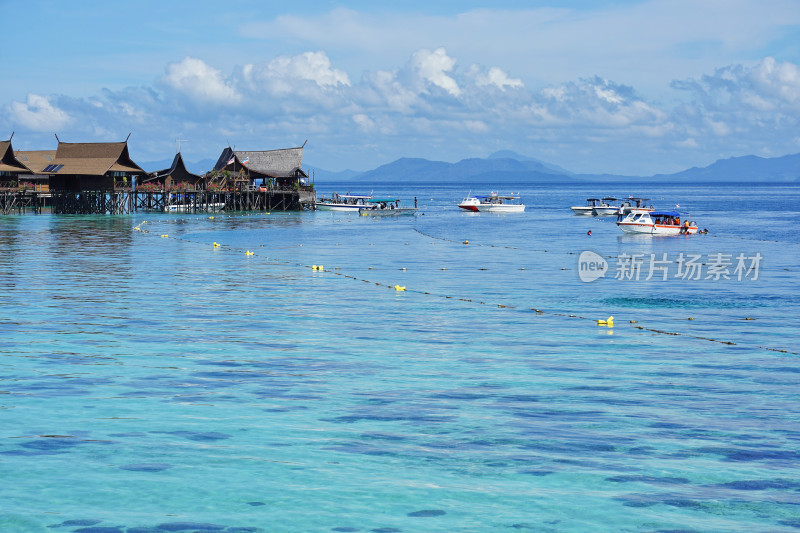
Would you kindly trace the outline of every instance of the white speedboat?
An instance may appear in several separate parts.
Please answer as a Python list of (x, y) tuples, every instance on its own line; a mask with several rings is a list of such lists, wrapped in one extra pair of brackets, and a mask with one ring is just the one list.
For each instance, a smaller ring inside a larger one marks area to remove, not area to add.
[(207, 204), (199, 204), (195, 205), (191, 204), (169, 204), (163, 207), (164, 212), (170, 213), (181, 212), (179, 213), (196, 212), (213, 212), (224, 211), (225, 207), (225, 203), (209, 203)]
[(618, 199), (614, 197), (606, 197), (601, 200), (601, 202), (593, 207), (592, 212), (593, 216), (606, 216), (617, 215), (620, 207), (612, 203), (618, 201)]
[(358, 212), (362, 209), (368, 207), (367, 201), (372, 199), (372, 195), (341, 195), (335, 194), (329, 199), (321, 198), (316, 203), (316, 210), (335, 211)]
[(577, 215), (593, 215), (594, 208), (600, 205), (601, 200), (597, 198), (587, 198), (587, 204), (583, 206), (572, 206), (570, 209)]
[(634, 209), (626, 216), (621, 220), (617, 221), (617, 224), (624, 233), (635, 234), (666, 235), (696, 234), (698, 230), (697, 224), (686, 219), (681, 223), (681, 214), (676, 211), (658, 211), (636, 210)]
[(620, 207), (622, 212), (618, 212), (618, 214), (628, 215), (632, 210), (647, 211), (653, 211), (654, 207), (651, 205), (648, 207), (647, 203), (651, 201), (649, 198), (632, 197), (632, 196), (621, 201)]
[(481, 196), (469, 196), (459, 203), (458, 207), (465, 210), (475, 212), (514, 213), (524, 212), (526, 206), (519, 202), (519, 196), (503, 196), (493, 192), (489, 195)]
[(412, 215), (417, 212), (417, 207), (401, 207), (399, 199), (393, 198), (374, 198), (365, 202), (366, 205), (358, 212), (363, 216), (385, 216)]

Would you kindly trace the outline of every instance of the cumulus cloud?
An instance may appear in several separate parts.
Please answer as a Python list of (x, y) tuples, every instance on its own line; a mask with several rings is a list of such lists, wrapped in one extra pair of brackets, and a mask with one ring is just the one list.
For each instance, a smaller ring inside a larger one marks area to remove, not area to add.
[(54, 106), (47, 97), (33, 94), (29, 94), (26, 103), (16, 102), (12, 102), (9, 107), (11, 118), (23, 126), (33, 131), (45, 132), (46, 131), (51, 132), (63, 128), (72, 121), (68, 113)]
[[(367, 71), (355, 82), (323, 52), (310, 52), (231, 67), (229, 77), (199, 59), (189, 58), (168, 65), (155, 86), (102, 91), (97, 97), (83, 98), (29, 96), (26, 103), (12, 102), (3, 116), (33, 131), (56, 131), (69, 125), (76, 136), (124, 137), (130, 130), (143, 137), (163, 136), (170, 145), (175, 138), (194, 139), (187, 146), (213, 145), (228, 140), (266, 149), (312, 138), (318, 163), (367, 169), (402, 155), (452, 160), (474, 155), (489, 143), (527, 154), (533, 145), (539, 157), (555, 156), (552, 162), (576, 171), (633, 171), (635, 158), (644, 166), (651, 165), (647, 153), (670, 150), (696, 165), (697, 154), (708, 154), (708, 163), (734, 147), (753, 154), (767, 145), (780, 154), (797, 150), (800, 127), (800, 67), (768, 57), (751, 65), (729, 65), (694, 79), (673, 82), (679, 102), (666, 105), (642, 95), (636, 87), (597, 75), (532, 89), (497, 65), (456, 68), (459, 60), (444, 48), (417, 50), (398, 63), (401, 67)], [(652, 171), (681, 170), (682, 163), (671, 157), (678, 168), (656, 168)], [(193, 108), (176, 104), (187, 100), (204, 104)], [(573, 160), (577, 152), (586, 159), (583, 168)], [(163, 148), (164, 140), (151, 142), (153, 152)]]
[(487, 73), (479, 73), (476, 77), (476, 84), (481, 87), (490, 86), (494, 86), (502, 90), (509, 88), (523, 88), (524, 86), (523, 82), (519, 79), (509, 78), (507, 73), (497, 67), (491, 67)]
[(718, 69), (713, 74), (704, 76), (699, 80), (692, 79), (672, 82), (673, 88), (687, 91), (709, 108), (743, 107), (763, 111), (769, 111), (777, 109), (791, 109), (800, 110), (800, 66), (788, 62), (778, 63), (773, 57), (768, 57), (752, 66), (733, 65)]
[(169, 64), (166, 69), (166, 75), (161, 79), (165, 84), (173, 89), (201, 102), (206, 102), (222, 104), (236, 104), (242, 99), (239, 94), (222, 75), (220, 71), (210, 66), (200, 59), (190, 57), (186, 57), (182, 61)]
[(547, 119), (551, 125), (556, 122), (575, 126), (582, 125), (591, 127), (618, 128), (636, 125), (650, 125), (661, 124), (667, 120), (667, 115), (662, 111), (650, 105), (630, 87), (597, 77), (593, 78), (542, 89), (538, 94), (535, 104), (530, 109), (534, 111), (534, 115), (542, 119)]
[(448, 73), (452, 71), (456, 63), (456, 60), (448, 56), (444, 48), (439, 48), (433, 51), (422, 49), (417, 51), (413, 54), (408, 66), (409, 70), (418, 76), (418, 79), (425, 83), (437, 86), (453, 96), (458, 96), (462, 93), (457, 83)]
[(348, 76), (344, 71), (333, 68), (330, 60), (324, 52), (308, 52), (294, 56), (280, 56), (266, 63), (245, 65), (241, 70), (243, 79), (253, 90), (267, 90), (271, 92), (282, 94), (288, 93), (294, 90), (299, 82), (311, 82), (320, 88), (350, 87), (351, 83)]

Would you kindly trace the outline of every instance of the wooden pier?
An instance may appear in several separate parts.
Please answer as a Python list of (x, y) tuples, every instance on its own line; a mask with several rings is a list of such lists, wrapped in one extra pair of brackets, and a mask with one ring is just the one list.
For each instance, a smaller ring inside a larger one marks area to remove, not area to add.
[(5, 188), (0, 190), (0, 214), (5, 215), (13, 214), (36, 213), (40, 213), (45, 200), (40, 192), (29, 190), (21, 190)]
[(192, 213), (230, 211), (294, 211), (314, 208), (315, 196), (313, 188), (309, 187), (293, 190), (270, 189), (253, 187), (240, 190), (215, 190), (189, 189), (177, 191), (161, 190), (134, 190), (129, 187), (116, 187), (112, 190), (85, 190), (80, 192), (51, 190), (46, 193), (28, 190), (0, 189), (0, 215), (39, 213), (46, 207), (54, 214), (129, 214), (141, 211), (150, 211), (172, 213)]

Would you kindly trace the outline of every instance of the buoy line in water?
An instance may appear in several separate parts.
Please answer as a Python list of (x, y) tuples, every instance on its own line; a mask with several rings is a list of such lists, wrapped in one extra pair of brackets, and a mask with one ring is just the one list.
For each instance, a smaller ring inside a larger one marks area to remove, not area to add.
[[(548, 311), (532, 307), (524, 308), (519, 306), (490, 303), (483, 301), (445, 295), (414, 289), (408, 289), (404, 286), (396, 285), (387, 285), (383, 283), (357, 277), (338, 271), (338, 268), (332, 269), (325, 269), (323, 265), (310, 265), (262, 255), (243, 248), (237, 248), (215, 242), (209, 244), (214, 250), (218, 249), (242, 254), (263, 259), (274, 264), (309, 268), (316, 272), (324, 272), (333, 274), (337, 276), (378, 286), (393, 289), (398, 292), (408, 292), (445, 299), (475, 304), (492, 308), (518, 310), (525, 312), (534, 311), (536, 315), (545, 315), (593, 321), (598, 326), (605, 326), (611, 331), (613, 327), (613, 317), (603, 320), (567, 313)], [(628, 320), (628, 324), (639, 331), (671, 336), (677, 336), (732, 346), (740, 345), (735, 342), (689, 334), (639, 326), (637, 320)], [(178, 237), (171, 237), (167, 234), (156, 234), (140, 227), (148, 221), (144, 221), (132, 228), (140, 233), (208, 247), (209, 243)], [(758, 345), (749, 347), (790, 355), (800, 355), (800, 352), (794, 352), (784, 349)], [(439, 239), (451, 242), (456, 242), (445, 239)], [(753, 320), (748, 317), (743, 320)], [(429, 236), (420, 231), (422, 235)]]
[[(431, 235), (414, 227), (414, 231), (428, 238), (454, 244), (459, 244), (483, 247), (498, 248), (514, 250), (521, 250), (535, 252), (552, 253), (552, 250), (542, 249), (536, 249), (522, 248), (510, 246), (498, 245), (482, 243), (472, 243), (468, 240), (460, 241)], [(608, 255), (601, 255), (601, 257), (608, 259), (615, 259), (619, 260), (620, 256)], [(779, 241), (762, 241), (751, 239), (741, 238), (744, 240), (751, 240), (755, 242), (781, 242)], [(568, 255), (581, 255), (577, 252), (559, 252)], [(781, 271), (792, 271), (788, 268), (782, 268)], [(707, 263), (697, 263), (702, 266), (707, 266)], [(762, 271), (768, 271), (770, 270), (762, 267)], [(560, 270), (567, 270), (569, 269), (563, 268)]]

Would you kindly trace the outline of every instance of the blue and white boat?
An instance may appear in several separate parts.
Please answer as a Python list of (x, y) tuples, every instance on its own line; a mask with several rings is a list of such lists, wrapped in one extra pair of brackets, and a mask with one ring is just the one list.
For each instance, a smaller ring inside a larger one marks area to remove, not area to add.
[(358, 213), (362, 209), (371, 207), (366, 203), (374, 197), (371, 195), (342, 195), (334, 194), (330, 199), (320, 198), (316, 203), (316, 209), (324, 211), (341, 211)]

